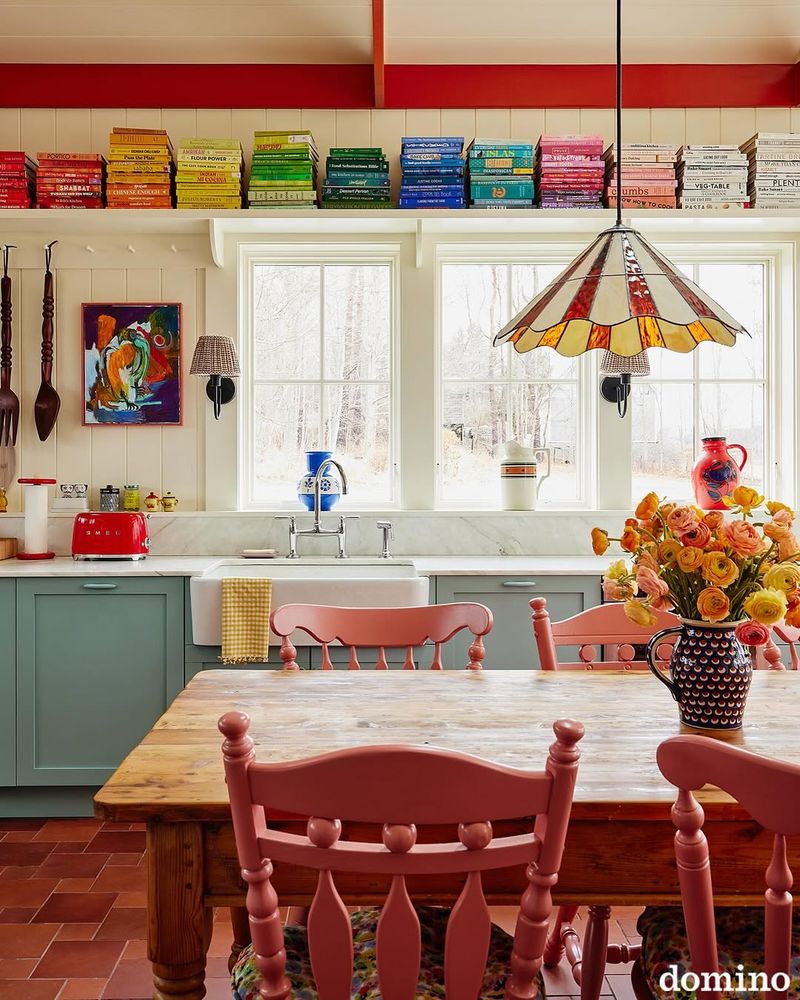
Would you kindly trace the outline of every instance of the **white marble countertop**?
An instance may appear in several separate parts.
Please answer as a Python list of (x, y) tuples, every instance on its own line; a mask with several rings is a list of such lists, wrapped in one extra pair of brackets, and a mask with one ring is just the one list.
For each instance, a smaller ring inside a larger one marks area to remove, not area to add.
[[(60, 557), (50, 560), (27, 561), (14, 559), (0, 560), (0, 578), (25, 578), (115, 576), (194, 576), (202, 573), (221, 560), (231, 560), (234, 556), (161, 556), (155, 555), (139, 561), (76, 561), (69, 557)], [(412, 559), (420, 575), (464, 576), (577, 575), (599, 576), (604, 572), (607, 562), (592, 555), (538, 556), (465, 556), (398, 556), (398, 560)], [(295, 565), (302, 566), (302, 556)]]

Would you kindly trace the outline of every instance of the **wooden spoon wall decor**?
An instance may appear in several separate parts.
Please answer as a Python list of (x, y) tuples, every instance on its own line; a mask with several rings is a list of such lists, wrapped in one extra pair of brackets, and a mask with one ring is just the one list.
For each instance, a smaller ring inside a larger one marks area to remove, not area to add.
[(53, 321), (54, 309), (53, 276), (50, 268), (52, 252), (52, 247), (59, 241), (53, 241), (45, 249), (45, 265), (41, 354), (41, 382), (34, 406), (34, 418), (39, 439), (44, 442), (52, 431), (57, 419), (60, 407), (60, 397), (52, 385), (54, 325)]

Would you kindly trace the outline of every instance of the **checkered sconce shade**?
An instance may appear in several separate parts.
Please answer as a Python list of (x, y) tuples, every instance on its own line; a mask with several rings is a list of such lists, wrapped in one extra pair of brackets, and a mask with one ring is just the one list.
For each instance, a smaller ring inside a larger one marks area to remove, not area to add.
[(201, 335), (198, 339), (191, 362), (190, 375), (207, 376), (237, 377), (241, 374), (235, 346), (233, 341), (230, 337), (217, 335)]

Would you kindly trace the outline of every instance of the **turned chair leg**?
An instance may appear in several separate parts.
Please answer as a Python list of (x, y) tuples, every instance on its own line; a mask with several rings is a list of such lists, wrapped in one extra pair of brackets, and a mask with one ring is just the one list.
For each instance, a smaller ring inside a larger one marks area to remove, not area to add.
[(549, 968), (558, 966), (565, 953), (564, 936), (572, 929), (571, 925), (580, 907), (574, 906), (561, 906), (558, 910), (556, 919), (547, 939), (543, 957), (544, 965)]

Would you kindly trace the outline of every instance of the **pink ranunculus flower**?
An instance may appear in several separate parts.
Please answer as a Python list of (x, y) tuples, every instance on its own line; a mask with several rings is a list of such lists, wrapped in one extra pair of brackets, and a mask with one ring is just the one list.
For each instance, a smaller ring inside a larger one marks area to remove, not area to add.
[(636, 581), (638, 586), (648, 597), (657, 599), (665, 597), (669, 592), (669, 588), (665, 581), (663, 580), (649, 567), (640, 565), (637, 570)]
[(726, 524), (723, 529), (726, 541), (735, 554), (744, 557), (754, 556), (762, 552), (764, 548), (764, 542), (756, 529), (748, 522), (741, 520), (736, 520)]
[(698, 519), (696, 511), (692, 508), (685, 506), (677, 506), (667, 515), (667, 525), (674, 534), (681, 535), (697, 523)]
[(647, 568), (651, 570), (657, 574), (660, 568), (658, 563), (651, 553), (648, 551), (643, 551), (638, 557), (636, 561), (636, 570)]
[(711, 533), (707, 524), (699, 521), (682, 534), (681, 539), (683, 545), (704, 549), (711, 540)]
[(603, 593), (606, 599), (612, 601), (624, 601), (633, 597), (632, 589), (629, 583), (621, 583), (617, 580), (611, 578), (605, 577), (602, 582)]
[(744, 621), (739, 624), (735, 630), (735, 637), (743, 644), (749, 646), (762, 646), (768, 644), (770, 637), (770, 630), (767, 626), (755, 621)]
[(650, 606), (653, 610), (666, 612), (674, 610), (674, 606), (671, 600), (666, 596), (656, 597), (650, 599)]

